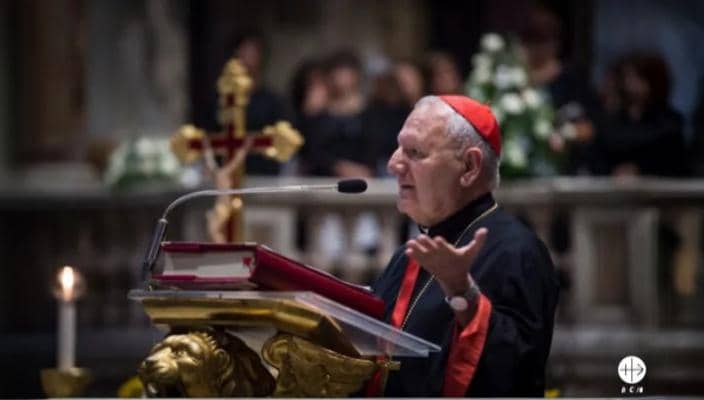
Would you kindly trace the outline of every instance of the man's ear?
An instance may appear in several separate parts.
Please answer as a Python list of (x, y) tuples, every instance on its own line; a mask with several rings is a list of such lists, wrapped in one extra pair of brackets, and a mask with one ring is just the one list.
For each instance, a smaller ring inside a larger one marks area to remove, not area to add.
[(465, 168), (464, 172), (460, 177), (460, 184), (464, 187), (469, 187), (478, 181), (483, 161), (483, 155), (480, 149), (476, 147), (470, 146), (464, 152), (462, 156), (462, 160), (464, 163)]

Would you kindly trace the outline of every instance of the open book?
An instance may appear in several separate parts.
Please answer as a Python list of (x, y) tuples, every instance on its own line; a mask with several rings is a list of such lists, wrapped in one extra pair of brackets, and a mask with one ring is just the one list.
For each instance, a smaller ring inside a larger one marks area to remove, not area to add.
[(193, 242), (165, 242), (161, 244), (165, 262), (162, 272), (151, 276), (151, 283), (163, 287), (204, 290), (213, 289), (295, 291), (311, 291), (376, 318), (382, 319), (384, 311), (384, 302), (373, 294), (367, 288), (344, 281), (330, 274), (286, 257), (273, 251), (265, 246), (254, 243), (228, 244)]

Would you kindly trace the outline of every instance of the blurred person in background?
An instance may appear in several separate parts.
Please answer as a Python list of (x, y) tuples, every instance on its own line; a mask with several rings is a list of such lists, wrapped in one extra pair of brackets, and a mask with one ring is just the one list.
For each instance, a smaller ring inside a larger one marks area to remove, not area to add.
[[(298, 163), (296, 172), (300, 175), (310, 175), (310, 166), (304, 161), (309, 158), (310, 146), (310, 133), (314, 128), (318, 119), (327, 110), (329, 99), (329, 92), (324, 62), (318, 59), (306, 59), (297, 67), (290, 85), (290, 100), (294, 116), (293, 124), (301, 133), (305, 141), (296, 159)], [(309, 217), (304, 213), (296, 213), (296, 245), (299, 250), (304, 251), (308, 248), (310, 235), (308, 229)]]
[[(366, 125), (367, 112), (366, 102), (361, 89), (363, 77), (361, 61), (355, 53), (347, 50), (339, 50), (329, 57), (326, 63), (325, 74), (329, 96), (326, 107), (307, 127), (305, 150), (302, 158), (308, 174), (315, 176), (330, 176), (343, 178), (356, 177), (374, 177), (376, 167), (376, 152), (378, 139)], [(328, 213), (314, 217), (318, 220), (316, 231), (317, 238), (313, 240), (317, 259), (312, 261), (317, 265), (326, 265), (338, 275), (346, 279), (362, 283), (369, 269), (367, 264), (376, 252), (378, 244), (378, 223), (371, 213), (361, 213), (348, 225), (339, 214)], [(355, 264), (351, 260), (352, 253), (367, 255), (366, 259)], [(355, 253), (346, 247), (346, 243), (351, 243)]]
[(402, 96), (403, 103), (407, 108), (409, 113), (413, 106), (424, 94), (425, 84), (421, 68), (415, 63), (409, 60), (399, 60), (393, 67), (393, 73), (398, 83)]
[[(605, 111), (602, 118), (597, 124), (596, 143), (603, 173), (617, 177), (648, 176), (682, 177), (688, 173), (688, 169), (683, 131), (683, 116), (672, 107), (669, 99), (671, 87), (669, 68), (661, 55), (650, 51), (629, 53), (617, 60), (609, 67), (600, 92)], [(669, 307), (677, 302), (675, 278), (676, 271), (684, 270), (682, 255), (683, 231), (666, 218), (662, 218), (657, 224), (657, 237), (658, 255), (657, 260), (658, 294), (663, 305)], [(677, 312), (671, 308), (667, 314), (670, 318)]]
[(605, 111), (597, 126), (596, 147), (600, 161), (600, 172), (616, 176), (653, 175), (658, 176), (683, 176), (686, 172), (685, 143), (683, 133), (683, 116), (671, 106), (669, 98), (671, 87), (669, 69), (665, 61), (660, 55), (650, 52), (635, 52), (623, 57), (611, 66), (605, 85), (602, 90)]
[(374, 147), (373, 151), (376, 165), (375, 174), (381, 176), (386, 176), (386, 162), (397, 146), (396, 139), (396, 134), (400, 129), (410, 110), (406, 104), (401, 87), (393, 69), (388, 68), (373, 78), (372, 90), (368, 107), (364, 117), (364, 129), (373, 139)]
[(693, 132), (691, 145), (688, 152), (688, 156), (689, 172), (696, 176), (704, 176), (704, 76), (699, 79), (698, 86), (698, 94), (692, 115), (692, 124)]
[[(326, 112), (330, 97), (325, 68), (325, 64), (319, 59), (309, 59), (303, 61), (298, 67), (291, 82), (290, 99), (294, 116), (293, 124), (301, 133), (305, 140), (304, 144), (297, 158), (305, 160), (309, 157), (311, 133), (314, 129), (318, 119)], [(299, 164), (298, 173), (305, 175), (311, 174), (311, 169), (305, 161)]]
[(291, 97), (293, 108), (297, 118), (301, 116), (308, 117), (318, 116), (327, 109), (329, 96), (324, 63), (316, 59), (311, 59), (303, 61), (295, 72), (291, 87)]
[(557, 129), (569, 131), (560, 137), (573, 138), (564, 150), (569, 152), (568, 164), (563, 172), (569, 174), (586, 173), (590, 172), (593, 157), (594, 119), (598, 112), (598, 101), (594, 92), (589, 84), (590, 80), (586, 69), (563, 62), (560, 56), (562, 44), (562, 24), (557, 15), (543, 6), (535, 6), (529, 12), (526, 26), (518, 32), (522, 51), (531, 83), (547, 93), (557, 114), (555, 124)]
[(428, 93), (433, 95), (454, 94), (459, 94), (463, 92), (463, 79), (460, 73), (458, 64), (452, 55), (447, 52), (432, 52), (428, 57), (426, 64), (426, 70), (428, 89)]
[[(268, 125), (272, 125), (278, 121), (287, 119), (283, 99), (263, 84), (262, 77), (266, 62), (267, 50), (264, 38), (261, 34), (255, 31), (247, 31), (236, 36), (232, 43), (233, 56), (238, 58), (246, 68), (253, 81), (253, 85), (246, 113), (246, 127), (249, 132), (259, 131)], [(246, 161), (246, 173), (257, 175), (278, 175), (281, 167), (279, 163), (269, 159), (259, 154), (249, 154)]]
[(361, 62), (354, 52), (343, 50), (335, 53), (327, 60), (325, 72), (329, 94), (326, 108), (309, 128), (306, 134), (307, 146), (305, 161), (308, 173), (317, 176), (356, 177), (370, 177), (374, 175), (375, 165), (373, 154), (368, 151), (372, 146), (373, 137), (362, 128), (366, 103), (361, 89), (362, 73)]
[[(551, 142), (552, 151), (566, 153), (560, 174), (584, 174), (593, 173), (597, 164), (594, 146), (594, 120), (599, 112), (597, 97), (589, 84), (590, 80), (586, 69), (564, 61), (561, 54), (563, 43), (563, 28), (560, 18), (552, 11), (544, 6), (536, 5), (529, 9), (526, 19), (526, 23), (518, 33), (521, 51), (527, 71), (530, 83), (547, 96), (556, 112), (555, 127), (561, 134), (552, 136), (562, 140)], [(571, 287), (571, 268), (569, 254), (571, 239), (569, 217), (565, 212), (557, 211), (554, 215), (550, 225), (550, 243), (553, 250), (561, 286), (567, 290)]]

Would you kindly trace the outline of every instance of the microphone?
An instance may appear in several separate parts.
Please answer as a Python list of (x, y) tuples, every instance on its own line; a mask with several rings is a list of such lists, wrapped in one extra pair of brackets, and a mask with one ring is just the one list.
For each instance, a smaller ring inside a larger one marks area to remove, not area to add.
[(362, 179), (342, 179), (335, 184), (319, 185), (294, 185), (274, 187), (245, 188), (241, 189), (220, 189), (204, 190), (188, 193), (177, 198), (168, 205), (158, 222), (143, 262), (142, 269), (142, 280), (146, 280), (153, 269), (160, 252), (160, 244), (165, 236), (168, 223), (166, 217), (175, 207), (185, 202), (194, 198), (205, 197), (214, 197), (224, 195), (272, 194), (277, 193), (303, 192), (312, 191), (335, 190), (341, 193), (361, 193), (367, 190), (367, 182)]
[(367, 190), (367, 182), (362, 179), (346, 179), (338, 182), (337, 185), (337, 190), (342, 193), (361, 193)]

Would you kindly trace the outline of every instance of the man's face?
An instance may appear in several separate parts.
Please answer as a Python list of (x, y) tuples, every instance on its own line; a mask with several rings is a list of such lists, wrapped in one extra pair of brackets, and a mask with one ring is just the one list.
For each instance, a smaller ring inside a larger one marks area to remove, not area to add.
[(457, 145), (445, 133), (447, 118), (443, 116), (442, 110), (438, 104), (431, 104), (415, 108), (405, 122), (398, 136), (398, 147), (388, 162), (388, 169), (397, 179), (399, 193), (397, 203), (398, 210), (423, 226), (431, 226), (443, 220), (462, 207), (462, 187), (459, 180), (465, 171), (465, 164), (458, 155)]

